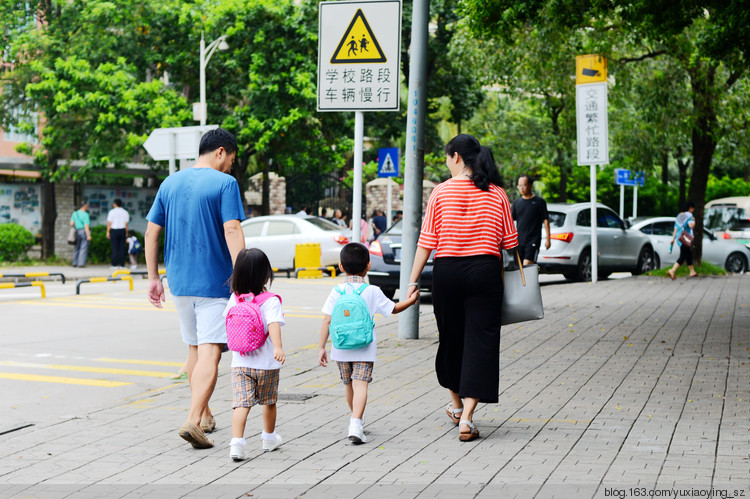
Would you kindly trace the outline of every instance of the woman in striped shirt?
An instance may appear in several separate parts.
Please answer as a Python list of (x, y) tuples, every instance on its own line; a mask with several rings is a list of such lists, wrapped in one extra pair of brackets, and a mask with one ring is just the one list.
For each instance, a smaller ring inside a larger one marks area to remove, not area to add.
[(519, 242), (510, 211), (510, 205), (491, 151), (471, 135), (459, 134), (445, 146), (446, 162), (452, 177), (435, 188), (430, 196), (410, 277), (409, 296), (418, 290), (416, 283), (431, 253), (435, 249), (433, 273), (433, 304), (440, 340), (436, 360), (436, 371), (440, 385), (449, 389), (452, 402), (446, 409), (449, 418), (459, 426), (459, 441), (472, 441), (480, 435), (473, 423), (473, 412), (478, 402), (494, 403), (498, 401), (501, 306), (503, 289), (501, 273), (501, 249), (513, 249)]

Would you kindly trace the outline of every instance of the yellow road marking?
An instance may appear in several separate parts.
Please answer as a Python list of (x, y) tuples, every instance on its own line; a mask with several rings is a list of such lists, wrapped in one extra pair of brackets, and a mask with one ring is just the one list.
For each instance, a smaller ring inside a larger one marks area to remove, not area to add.
[(42, 364), (22, 362), (6, 361), (0, 361), (0, 365), (14, 367), (22, 367), (74, 371), (81, 372), (100, 373), (138, 376), (155, 377), (162, 378), (171, 376), (173, 372), (150, 371), (123, 369), (84, 366), (53, 364)]
[(582, 424), (588, 424), (592, 421), (588, 420), (557, 419), (533, 418), (509, 418), (509, 421), (514, 422), (520, 422), (543, 423), (559, 423)]
[(50, 306), (58, 306), (80, 308), (112, 309), (123, 310), (141, 310), (174, 312), (175, 308), (171, 308), (158, 309), (152, 306), (134, 307), (107, 305), (98, 305), (69, 302), (71, 303), (63, 302), (57, 302), (49, 301), (44, 303), (37, 301), (16, 301), (8, 303), (19, 304), (23, 304), (39, 306), (43, 305)]
[(116, 363), (131, 364), (154, 365), (167, 366), (180, 367), (184, 364), (179, 362), (158, 361), (154, 361), (131, 359), (102, 358), (93, 359), (98, 362), (105, 362)]
[(5, 379), (29, 381), (40, 382), (94, 386), (103, 387), (117, 387), (134, 384), (134, 383), (113, 381), (78, 378), (63, 377), (39, 375), (34, 375), (15, 373), (0, 373), (0, 379)]

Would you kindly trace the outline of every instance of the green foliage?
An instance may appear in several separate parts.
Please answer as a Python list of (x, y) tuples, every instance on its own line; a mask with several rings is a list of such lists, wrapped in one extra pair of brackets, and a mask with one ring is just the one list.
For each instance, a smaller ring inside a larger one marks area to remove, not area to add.
[[(703, 276), (716, 275), (726, 275), (727, 273), (723, 268), (704, 261), (694, 265), (694, 268), (697, 273)], [(661, 267), (663, 268), (653, 270), (647, 273), (648, 276), (663, 277), (667, 278), (667, 271), (672, 267)], [(678, 278), (687, 278), (689, 274), (689, 267), (686, 265), (681, 265), (674, 274)]]
[(706, 191), (706, 200), (708, 201), (720, 198), (738, 196), (750, 196), (750, 181), (735, 178), (731, 178), (726, 175), (720, 178), (710, 174)]
[[(91, 228), (91, 235), (92, 239), (89, 243), (88, 258), (88, 263), (95, 264), (109, 264), (111, 261), (111, 242), (106, 236), (106, 226), (100, 225)], [(164, 234), (163, 230), (160, 235), (158, 261), (163, 263)], [(143, 250), (137, 257), (139, 264), (146, 264)], [(139, 232), (135, 231), (136, 236), (143, 246), (145, 246), (143, 235)], [(125, 246), (126, 256), (125, 263), (129, 266), (129, 260), (127, 256), (127, 249), (128, 245), (126, 241)]]
[(5, 261), (12, 262), (21, 259), (27, 259), (26, 253), (35, 242), (34, 236), (26, 229), (19, 225), (11, 223), (0, 224), (0, 261)]

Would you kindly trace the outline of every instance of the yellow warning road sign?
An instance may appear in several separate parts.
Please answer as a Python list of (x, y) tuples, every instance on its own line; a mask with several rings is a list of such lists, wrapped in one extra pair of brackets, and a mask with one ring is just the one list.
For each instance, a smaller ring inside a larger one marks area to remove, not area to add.
[(603, 82), (607, 82), (607, 63), (606, 58), (599, 55), (594, 54), (592, 55), (582, 55), (576, 57), (576, 85)]
[(339, 43), (330, 60), (330, 64), (363, 63), (386, 63), (387, 59), (371, 28), (364, 15), (362, 9), (358, 9)]

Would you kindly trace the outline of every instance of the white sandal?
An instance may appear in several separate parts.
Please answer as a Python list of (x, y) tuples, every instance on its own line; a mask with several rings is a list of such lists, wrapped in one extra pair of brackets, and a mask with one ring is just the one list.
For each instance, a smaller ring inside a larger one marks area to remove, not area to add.
[(463, 411), (463, 407), (459, 408), (453, 408), (451, 404), (447, 404), (445, 411), (448, 416), (455, 425), (458, 425), (460, 421), (460, 416)]
[(463, 442), (471, 441), (479, 437), (479, 433), (472, 421), (464, 420), (460, 420), (459, 425), (465, 425), (469, 427), (470, 431), (468, 432), (460, 431), (458, 439)]

